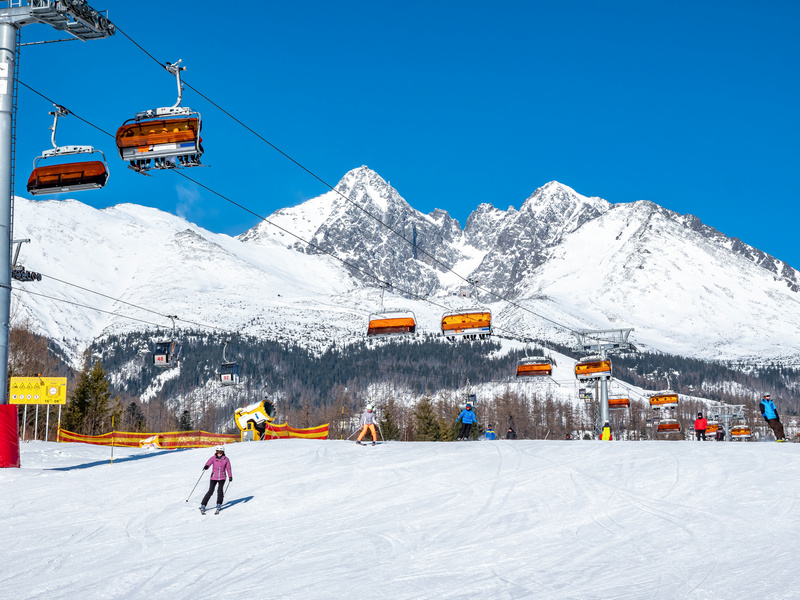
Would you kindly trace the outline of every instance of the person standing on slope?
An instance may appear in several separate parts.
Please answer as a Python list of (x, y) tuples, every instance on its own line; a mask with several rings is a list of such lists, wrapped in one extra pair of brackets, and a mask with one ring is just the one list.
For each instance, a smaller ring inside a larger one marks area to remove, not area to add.
[(506, 439), (510, 440), (513, 439), (517, 439), (517, 435), (515, 431), (514, 431), (512, 427), (509, 427), (507, 432), (506, 435)]
[(776, 436), (776, 441), (782, 442), (785, 441), (785, 433), (776, 408), (770, 394), (765, 394), (760, 403), (761, 414)]
[(494, 431), (493, 426), (489, 423), (488, 427), (485, 432), (485, 439), (490, 440), (496, 440), (497, 438), (496, 432)]
[(375, 445), (377, 440), (377, 435), (375, 425), (375, 419), (374, 408), (372, 404), (367, 404), (365, 412), (361, 415), (360, 424), (363, 428), (357, 439), (357, 444), (362, 445), (361, 441), (369, 430), (372, 436), (372, 445)]
[(705, 441), (706, 439), (707, 419), (704, 418), (702, 412), (698, 412), (697, 417), (694, 423), (694, 427), (697, 441), (701, 440)]
[(215, 454), (205, 463), (204, 470), (211, 468), (210, 486), (201, 503), (200, 510), (202, 514), (205, 514), (207, 503), (211, 497), (215, 486), (217, 486), (217, 502), (215, 514), (219, 513), (223, 501), (224, 485), (227, 473), (228, 481), (232, 481), (232, 472), (230, 460), (225, 455), (224, 447), (220, 445), (216, 447)]
[(457, 419), (457, 422), (461, 421), (461, 427), (458, 436), (458, 440), (467, 440), (469, 436), (472, 424), (477, 422), (477, 418), (476, 415), (472, 409), (471, 403), (468, 402), (464, 410), (462, 410)]

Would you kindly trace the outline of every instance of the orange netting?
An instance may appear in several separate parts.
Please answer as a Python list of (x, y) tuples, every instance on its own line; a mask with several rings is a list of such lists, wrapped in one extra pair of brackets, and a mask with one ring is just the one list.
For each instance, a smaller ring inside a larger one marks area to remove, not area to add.
[[(240, 442), (240, 434), (218, 434), (199, 430), (187, 431), (152, 433), (122, 432), (116, 431), (94, 436), (78, 434), (59, 428), (57, 436), (57, 442), (87, 443), (95, 445), (129, 447), (142, 447), (147, 446), (168, 449), (208, 447), (227, 443)], [(285, 424), (267, 424), (263, 440), (276, 439), (300, 438), (313, 439), (328, 439), (329, 423), (317, 427), (301, 429), (291, 427)]]
[(327, 439), (329, 430), (329, 423), (315, 427), (302, 429), (292, 428), (286, 423), (281, 424), (267, 423), (264, 434), (262, 439), (266, 440), (273, 439), (303, 438), (310, 439)]
[(218, 434), (198, 430), (188, 431), (153, 433), (123, 432), (116, 431), (94, 436), (78, 434), (59, 428), (56, 441), (63, 442), (74, 442), (105, 446), (138, 447), (145, 445), (151, 445), (167, 449), (205, 447), (241, 441), (237, 434)]

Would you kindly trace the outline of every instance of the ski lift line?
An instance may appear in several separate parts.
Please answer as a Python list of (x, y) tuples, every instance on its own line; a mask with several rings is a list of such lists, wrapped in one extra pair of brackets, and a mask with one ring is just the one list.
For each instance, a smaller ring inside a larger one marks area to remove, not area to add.
[(169, 315), (168, 315), (143, 307), (137, 305), (108, 295), (101, 292), (84, 287), (43, 273), (42, 276), (63, 284), (83, 290), (126, 305), (160, 316), (165, 318), (169, 318)]
[(159, 324), (122, 314), (109, 311), (95, 307), (60, 298), (55, 297), (40, 293), (31, 291), (30, 289), (23, 287), (12, 287), (13, 291), (18, 291), (22, 290), (31, 295), (38, 296), (52, 300), (69, 304), (80, 307), (111, 315), (155, 326), (156, 327), (162, 327)]
[[(182, 79), (183, 84), (220, 111), (294, 164), (326, 187), (379, 223), (413, 247), (413, 241), (409, 239), (386, 223), (346, 196), (329, 183), (278, 147), (192, 85)], [(125, 32), (118, 27), (115, 30), (124, 36), (161, 67), (168, 70), (166, 66), (159, 61)], [(471, 283), (469, 279), (457, 274), (447, 265), (423, 249), (417, 248), (419, 252), (423, 253), (435, 262), (467, 283)], [(482, 291), (492, 293), (488, 290), (478, 289)], [(247, 209), (237, 204), (240, 208)]]
[(189, 84), (184, 81), (184, 84), (212, 105), (228, 116), (300, 168), (339, 196), (396, 235), (410, 245), (416, 247), (418, 251), (428, 257), (446, 271), (451, 273), (463, 281), (472, 285), (476, 289), (489, 294), (500, 300), (553, 324), (573, 334), (578, 332), (565, 325), (529, 309), (497, 293), (479, 286), (470, 278), (461, 275), (424, 249), (416, 246), (414, 242), (351, 199), (303, 165), (266, 139), (244, 123)]
[(237, 332), (204, 323), (195, 322), (190, 320), (181, 318), (175, 315), (168, 315), (134, 304), (82, 286), (44, 274), (42, 275), (60, 283), (80, 289), (126, 305), (147, 312), (154, 314), (167, 319), (174, 319), (183, 323), (209, 329), (220, 331), (226, 333), (234, 334)]
[(108, 132), (73, 112), (40, 92), (29, 86), (19, 79), (18, 83), (32, 92), (38, 95), (52, 104), (60, 106), (69, 113), (69, 115), (73, 116), (84, 123), (113, 138), (115, 137), (114, 134)]
[[(380, 278), (342, 259), (328, 251), (273, 223), (264, 217), (181, 172), (172, 170), (190, 181), (236, 206), (241, 209), (312, 247), (351, 267), (383, 284)], [(344, 199), (358, 208), (410, 244), (414, 244), (404, 236), (351, 200), (294, 159), (289, 156), (194, 88), (189, 84), (182, 80), (185, 85), (197, 93), (220, 110), (278, 151)], [(465, 278), (424, 250), (418, 249), (442, 266), (446, 270), (477, 289), (489, 294), (510, 305), (550, 323), (573, 334), (579, 333), (578, 331), (504, 297), (492, 291), (480, 287), (470, 278)], [(449, 310), (449, 307), (443, 306), (415, 293), (401, 288), (396, 288), (404, 293), (418, 299), (426, 301), (444, 310)], [(73, 116), (111, 137), (115, 136), (70, 111)], [(20, 81), (27, 88), (55, 105), (54, 101)], [(166, 70), (169, 69), (145, 51), (154, 60)], [(123, 32), (123, 36), (130, 38)], [(513, 338), (519, 339), (517, 335)]]
[(124, 31), (119, 28), (115, 22), (115, 25), (116, 32), (121, 33), (125, 37), (133, 44), (156, 63), (166, 69), (165, 65), (156, 58), (143, 47), (134, 40)]
[[(343, 194), (333, 186), (268, 140), (186, 81), (182, 80), (183, 84), (237, 123), (329, 189), (376, 221), (410, 245), (415, 246), (414, 242), (373, 214)], [(427, 256), (446, 271), (451, 273), (463, 281), (472, 285), (477, 289), (511, 305), (531, 314), (569, 332), (575, 334), (579, 332), (565, 325), (529, 309), (490, 290), (478, 286), (472, 280), (457, 273), (450, 267), (422, 248), (417, 247), (418, 251)], [(169, 68), (159, 61), (125, 32), (117, 27), (116, 30), (124, 36), (161, 67), (169, 71)], [(247, 209), (237, 204), (240, 208)]]
[[(344, 199), (358, 208), (410, 244), (414, 244), (404, 236), (351, 200), (301, 164), (286, 154), (189, 84), (182, 80), (182, 83), (197, 93), (206, 100), (268, 144)], [(381, 279), (374, 275), (370, 274), (295, 234), (271, 222), (264, 217), (180, 172), (175, 171), (190, 181), (236, 206), (241, 209), (303, 242), (370, 277), (382, 283)], [(418, 249), (424, 254), (431, 258), (445, 269), (467, 283), (473, 285), (475, 289), (488, 293), (506, 303), (548, 322), (573, 334), (579, 333), (567, 326), (504, 297), (492, 291), (480, 287), (470, 278), (465, 278), (424, 250)], [(397, 288), (401, 291), (418, 299), (424, 300), (444, 310), (449, 310), (449, 307), (440, 305), (409, 291)], [(111, 137), (115, 136), (72, 112), (68, 111), (75, 117)], [(56, 102), (20, 81), (27, 88), (53, 104), (57, 104)], [(142, 48), (144, 52), (167, 71), (170, 70)], [(137, 46), (141, 47), (122, 31), (117, 29)]]

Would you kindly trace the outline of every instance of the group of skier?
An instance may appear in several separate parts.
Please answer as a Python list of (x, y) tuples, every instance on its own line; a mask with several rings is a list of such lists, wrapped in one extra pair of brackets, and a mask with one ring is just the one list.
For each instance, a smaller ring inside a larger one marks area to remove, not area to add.
[[(774, 403), (771, 398), (771, 394), (767, 393), (763, 397), (759, 404), (760, 411), (763, 417), (773, 432), (778, 442), (785, 442), (785, 432)], [(698, 441), (706, 441), (707, 420), (702, 412), (698, 412), (694, 425), (695, 434)], [(723, 427), (719, 425), (715, 439), (722, 442), (725, 438), (725, 432)]]
[[(216, 486), (217, 496), (215, 515), (220, 512), (224, 499), (224, 487), (225, 481), (232, 482), (232, 471), (231, 462), (227, 457), (223, 446), (216, 446), (215, 455), (208, 459), (203, 469), (211, 469), (211, 475), (209, 488), (202, 500), (200, 508), (201, 513), (206, 514), (207, 504), (213, 494)], [(759, 406), (762, 416), (774, 433), (778, 442), (786, 442), (784, 429), (777, 410), (770, 394), (764, 394)], [(376, 424), (373, 404), (368, 404), (360, 420), (361, 431), (356, 441), (360, 445), (367, 432), (371, 433), (374, 446), (377, 441)], [(473, 424), (477, 423), (477, 417), (472, 407), (472, 403), (468, 402), (457, 418), (461, 425), (458, 435), (458, 441), (469, 439), (470, 432)], [(706, 440), (707, 421), (702, 412), (698, 412), (694, 425), (697, 440)], [(485, 431), (485, 439), (496, 440), (497, 436), (491, 424)], [(718, 441), (724, 440), (725, 430), (720, 426), (715, 437)], [(506, 435), (506, 439), (516, 439), (516, 434), (510, 426)], [(605, 439), (611, 439), (610, 428), (606, 422), (607, 434), (604, 428)]]

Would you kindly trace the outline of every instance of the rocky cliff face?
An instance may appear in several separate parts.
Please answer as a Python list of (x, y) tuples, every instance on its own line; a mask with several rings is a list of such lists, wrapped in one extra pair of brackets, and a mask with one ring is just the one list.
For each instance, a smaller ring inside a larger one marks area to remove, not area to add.
[[(345, 262), (351, 274), (366, 285), (377, 285), (381, 282), (391, 283), (397, 293), (410, 296), (423, 296), (439, 289), (439, 275), (464, 257), (458, 247), (464, 234), (459, 225), (446, 211), (438, 210), (426, 215), (414, 209), (380, 176), (365, 166), (347, 173), (333, 191), (299, 206), (278, 211), (268, 219), (291, 228), (301, 222), (309, 244), (294, 239), (289, 245), (297, 251), (312, 255), (329, 254), (339, 257)], [(263, 223), (239, 237), (242, 241), (256, 243), (264, 239), (272, 239), (281, 234), (268, 224)]]
[[(487, 302), (519, 296), (519, 283), (546, 262), (566, 237), (614, 208), (624, 207), (596, 197), (587, 197), (558, 182), (546, 183), (525, 200), (519, 210), (511, 207), (504, 211), (487, 204), (480, 204), (468, 219), (464, 229), (446, 211), (438, 210), (426, 215), (416, 210), (379, 175), (364, 166), (347, 173), (333, 191), (295, 207), (278, 211), (268, 219), (296, 232), (310, 243), (288, 238), (288, 247), (307, 254), (333, 254), (355, 267), (349, 271), (367, 286), (377, 285), (380, 280), (392, 283), (399, 292), (421, 295), (451, 292), (464, 283), (462, 279), (441, 277), (461, 261), (472, 258), (470, 270), (458, 273), (462, 278), (475, 280), (483, 291), (480, 300)], [(651, 203), (645, 203), (658, 208), (665, 217), (689, 232), (697, 233), (714, 248), (742, 257), (783, 281), (794, 291), (800, 291), (800, 274), (789, 265), (734, 238), (730, 238), (703, 223), (692, 215), (680, 215)], [(238, 238), (245, 242), (288, 237), (265, 222)], [(643, 218), (643, 228), (652, 216), (634, 210), (630, 219)]]

